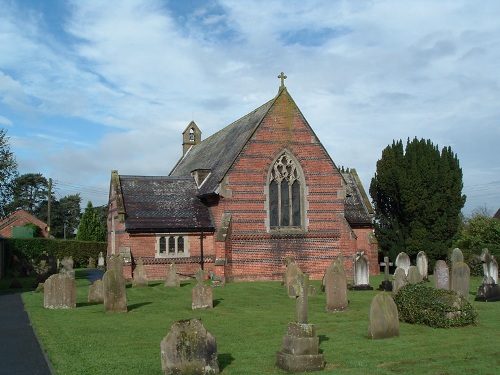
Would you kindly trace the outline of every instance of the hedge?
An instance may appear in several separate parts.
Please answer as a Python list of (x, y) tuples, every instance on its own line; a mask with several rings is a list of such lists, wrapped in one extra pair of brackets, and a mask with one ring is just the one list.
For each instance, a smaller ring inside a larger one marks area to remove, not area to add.
[(91, 256), (96, 262), (101, 251), (105, 256), (107, 249), (107, 242), (97, 242), (55, 239), (35, 238), (26, 239), (14, 238), (9, 238), (7, 242), (8, 255), (7, 259), (10, 259), (12, 255), (19, 254), (23, 255), (29, 260), (33, 262), (43, 253), (51, 255), (58, 259), (71, 256), (73, 259), (75, 267), (86, 267)]

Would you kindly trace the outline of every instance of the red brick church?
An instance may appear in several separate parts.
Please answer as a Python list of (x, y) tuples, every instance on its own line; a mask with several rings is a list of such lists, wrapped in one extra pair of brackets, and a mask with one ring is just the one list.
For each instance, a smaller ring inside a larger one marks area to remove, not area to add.
[(284, 260), (288, 257), (294, 258), (299, 267), (313, 279), (321, 279), (327, 267), (337, 255), (343, 254), (347, 275), (352, 277), (353, 256), (362, 250), (369, 260), (371, 274), (378, 274), (377, 245), (373, 233), (372, 217), (373, 211), (355, 170), (343, 171), (337, 167), (288, 92), (281, 73), (281, 84), (277, 95), (266, 103), (202, 141), (200, 128), (192, 121), (182, 134), (183, 154), (168, 176), (139, 176), (121, 175), (112, 170), (109, 200), (108, 233), (108, 254), (122, 254), (126, 261), (124, 275), (130, 279), (137, 260), (141, 257), (151, 280), (165, 278), (169, 264), (174, 262), (182, 275), (193, 275), (199, 267), (226, 280), (281, 280), (285, 269)]

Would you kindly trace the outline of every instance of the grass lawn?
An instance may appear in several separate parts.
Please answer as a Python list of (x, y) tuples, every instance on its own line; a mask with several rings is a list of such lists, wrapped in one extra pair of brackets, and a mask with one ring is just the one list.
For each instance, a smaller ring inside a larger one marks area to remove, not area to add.
[[(200, 318), (207, 329), (216, 337), (221, 374), (286, 374), (275, 366), (275, 352), (280, 350), (287, 323), (295, 320), (295, 301), (287, 297), (284, 289), (279, 282), (258, 282), (230, 283), (218, 288), (213, 288), (214, 309), (191, 311), (191, 290), (196, 281), (183, 281), (180, 288), (165, 288), (162, 281), (150, 281), (148, 287), (138, 288), (127, 286), (128, 314), (107, 314), (103, 312), (103, 304), (87, 304), (88, 283), (84, 278), (84, 270), (77, 270), (77, 309), (53, 310), (43, 308), (43, 293), (27, 292), (23, 294), (26, 307), (39, 337), (57, 374), (161, 374), (160, 343), (174, 321), (193, 317)], [(424, 326), (401, 323), (400, 337), (383, 340), (372, 340), (367, 337), (370, 303), (378, 291), (349, 291), (349, 311), (328, 314), (325, 310), (325, 294), (320, 292), (320, 281), (312, 281), (319, 293), (309, 298), (309, 322), (314, 324), (326, 362), (325, 374), (494, 374), (500, 372), (500, 303), (486, 303), (472, 302), (478, 313), (477, 325), (450, 329), (435, 329)], [(473, 278), (471, 282), (471, 302), (482, 278)], [(371, 277), (371, 285), (376, 289), (384, 277)]]

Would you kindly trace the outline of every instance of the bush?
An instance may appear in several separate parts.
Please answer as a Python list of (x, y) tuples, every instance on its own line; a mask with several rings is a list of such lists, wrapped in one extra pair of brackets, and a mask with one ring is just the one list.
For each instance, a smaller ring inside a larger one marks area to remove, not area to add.
[(408, 284), (404, 286), (399, 290), (394, 299), (397, 306), (400, 320), (408, 323), (417, 324), (422, 324), (437, 328), (459, 327), (474, 323), (477, 316), (477, 312), (467, 300), (461, 295), (453, 291), (432, 288), (423, 285), (422, 282), (417, 284)]

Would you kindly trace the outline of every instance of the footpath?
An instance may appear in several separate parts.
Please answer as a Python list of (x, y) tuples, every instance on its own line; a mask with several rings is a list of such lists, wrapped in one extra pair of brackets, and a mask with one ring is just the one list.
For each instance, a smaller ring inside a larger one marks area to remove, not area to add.
[[(33, 329), (27, 313), (24, 308), (24, 304), (20, 293), (0, 294), (0, 375), (53, 375), (54, 373), (36, 334)], [(88, 270), (86, 276), (90, 284), (96, 280), (102, 278), (103, 271), (99, 270)]]

